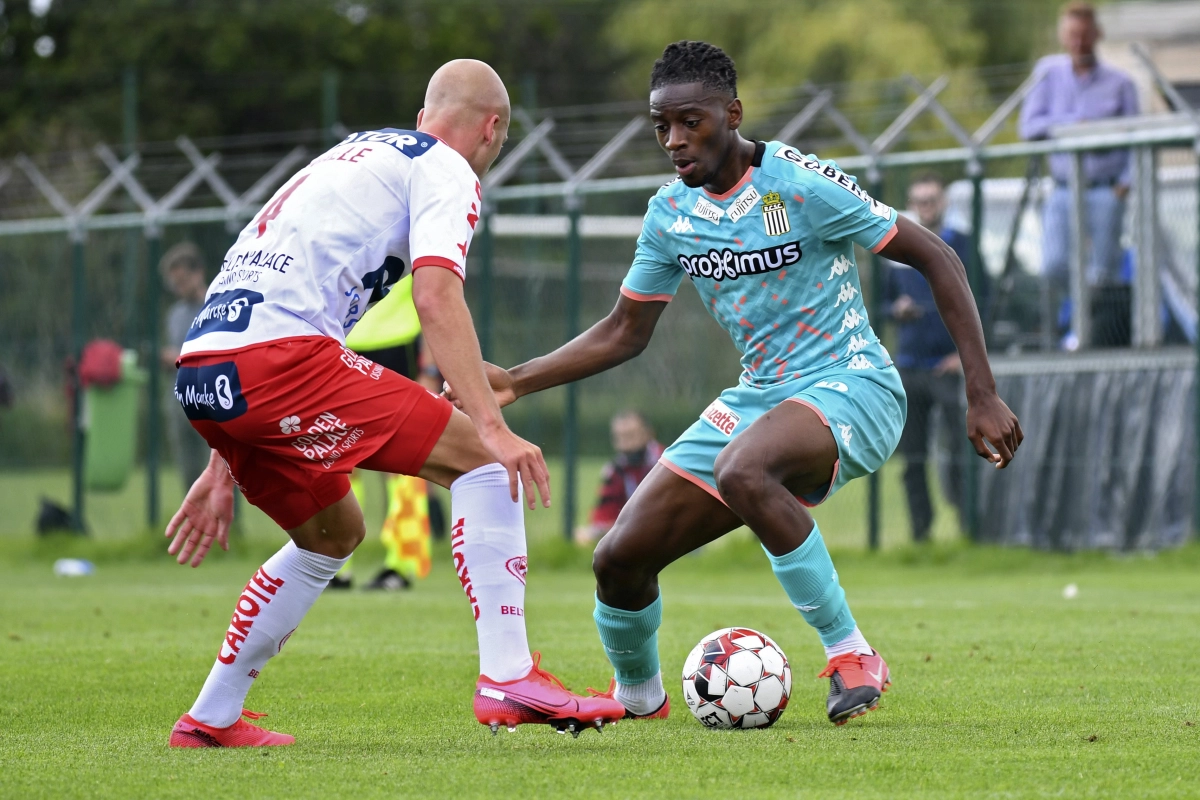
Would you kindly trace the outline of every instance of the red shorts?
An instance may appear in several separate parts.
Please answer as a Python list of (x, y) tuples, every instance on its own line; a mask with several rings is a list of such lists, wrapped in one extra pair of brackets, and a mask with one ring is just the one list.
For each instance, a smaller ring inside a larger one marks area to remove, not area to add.
[(410, 380), (359, 355), (327, 337), (313, 336), (277, 340), (232, 351), (188, 355), (181, 358), (174, 392), (193, 426), (226, 462), (233, 477), (250, 503), (261, 509), (285, 530), (295, 528), (323, 509), (342, 499), (349, 490), (349, 474), (355, 467), (411, 475), (418, 473), (447, 425), (452, 412), (452, 404)]

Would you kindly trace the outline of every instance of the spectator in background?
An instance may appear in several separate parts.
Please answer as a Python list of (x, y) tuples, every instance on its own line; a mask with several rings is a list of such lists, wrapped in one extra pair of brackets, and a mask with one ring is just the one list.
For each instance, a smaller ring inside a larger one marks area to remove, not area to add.
[[(203, 307), (208, 286), (202, 253), (196, 245), (190, 242), (182, 242), (169, 249), (160, 260), (159, 271), (165, 286), (176, 299), (168, 309), (165, 321), (164, 344), (159, 355), (162, 365), (173, 372), (183, 344), (194, 320)], [(167, 431), (185, 494), (207, 466), (211, 452), (207, 443), (193, 428), (173, 394), (174, 381), (171, 380), (165, 413)]]
[[(907, 265), (887, 260), (886, 313), (897, 324), (898, 344), (895, 361), (908, 398), (908, 415), (897, 450), (905, 460), (904, 483), (909, 508), (914, 542), (927, 542), (933, 519), (933, 509), (928, 485), (927, 466), (932, 444), (940, 439), (943, 492), (953, 505), (959, 506), (958, 470), (950, 468), (959, 461), (956, 447), (966, 426), (962, 405), (963, 393), (960, 363), (956, 348), (937, 310), (930, 287), (921, 274)], [(970, 237), (944, 224), (947, 201), (943, 180), (933, 173), (918, 177), (908, 188), (908, 211), (926, 228), (938, 234), (966, 264), (970, 256)]]
[(655, 440), (654, 433), (644, 417), (638, 411), (627, 410), (618, 413), (610, 421), (611, 441), (617, 456), (603, 468), (598, 500), (589, 524), (576, 529), (575, 538), (577, 543), (588, 543), (599, 539), (612, 527), (621, 511), (637, 487), (645, 478), (663, 453), (663, 447)]
[[(1019, 134), (1029, 140), (1049, 138), (1054, 126), (1139, 114), (1135, 85), (1127, 74), (1096, 59), (1095, 46), (1102, 35), (1092, 5), (1075, 1), (1065, 7), (1059, 19), (1058, 36), (1065, 53), (1042, 58), (1034, 69), (1039, 79), (1021, 106)], [(1081, 161), (1085, 217), (1083, 229), (1090, 240), (1090, 257), (1085, 260), (1087, 283), (1095, 288), (1120, 283), (1120, 237), (1130, 179), (1130, 154), (1127, 148), (1083, 153)], [(1043, 209), (1043, 276), (1049, 280), (1058, 299), (1066, 295), (1071, 238), (1069, 185), (1072, 156), (1066, 153), (1049, 155), (1050, 170), (1055, 186)]]

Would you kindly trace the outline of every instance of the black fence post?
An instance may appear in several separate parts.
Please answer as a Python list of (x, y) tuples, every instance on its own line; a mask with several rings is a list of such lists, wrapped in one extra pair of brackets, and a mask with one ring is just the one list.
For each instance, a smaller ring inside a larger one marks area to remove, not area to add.
[[(880, 521), (881, 499), (881, 488), (879, 472), (875, 471), (868, 476), (868, 497), (867, 512), (868, 546), (871, 551), (879, 550), (881, 542)], [(873, 252), (870, 257), (871, 277), (871, 294), (868, 315), (875, 325), (883, 325), (883, 305), (884, 277), (882, 257)], [(868, 175), (871, 195), (876, 198), (881, 198), (884, 188), (883, 178), (877, 167), (871, 166)]]
[[(972, 186), (971, 230), (971, 243), (968, 262), (966, 266), (968, 282), (977, 307), (982, 308), (982, 291), (983, 269), (981, 250), (983, 215), (983, 188), (984, 170), (982, 162), (977, 158), (968, 163), (968, 171)], [(973, 542), (978, 541), (979, 531), (978, 485), (980, 474), (978, 458), (971, 443), (964, 439), (960, 447), (964, 459), (962, 475), (963, 485), (963, 518), (968, 539)]]
[[(565, 496), (563, 504), (564, 512), (564, 536), (568, 541), (572, 541), (576, 514), (577, 467), (579, 427), (578, 416), (578, 381), (566, 385), (566, 393), (564, 450)], [(571, 195), (568, 199), (568, 256), (566, 282), (566, 339), (569, 341), (579, 334), (582, 248), (580, 229), (581, 204), (577, 196)]]
[(72, 488), (72, 528), (78, 532), (85, 532), (85, 486), (84, 482), (86, 431), (85, 393), (81, 382), (80, 371), (82, 356), (87, 334), (85, 247), (85, 232), (81, 227), (71, 232), (72, 252), (72, 297), (71, 338), (74, 373), (72, 377), (73, 407)]
[(146, 306), (148, 350), (146, 441), (146, 503), (147, 523), (150, 528), (156, 528), (159, 520), (160, 493), (159, 486), (161, 423), (161, 367), (160, 360), (162, 323), (160, 317), (161, 278), (158, 269), (161, 247), (161, 232), (158, 226), (146, 228), (147, 265)]

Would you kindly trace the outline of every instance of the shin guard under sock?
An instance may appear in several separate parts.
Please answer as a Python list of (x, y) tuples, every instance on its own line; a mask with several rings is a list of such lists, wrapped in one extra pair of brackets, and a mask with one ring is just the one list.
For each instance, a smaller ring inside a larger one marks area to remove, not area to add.
[(653, 678), (660, 670), (657, 642), (657, 630), (661, 623), (661, 596), (643, 610), (631, 611), (611, 607), (596, 599), (594, 617), (605, 652), (613, 666), (618, 684), (630, 685), (642, 683)]
[(808, 624), (817, 630), (823, 645), (832, 646), (855, 631), (856, 624), (845, 598), (845, 593), (838, 581), (838, 576), (816, 523), (805, 541), (796, 550), (779, 557), (767, 553), (774, 572), (789, 598)]
[(268, 660), (278, 653), (316, 600), (346, 560), (328, 557), (300, 549), (291, 540), (257, 571), (242, 591), (216, 661), (196, 701), (189, 713), (194, 720), (218, 728), (228, 727), (239, 719), (249, 690)]

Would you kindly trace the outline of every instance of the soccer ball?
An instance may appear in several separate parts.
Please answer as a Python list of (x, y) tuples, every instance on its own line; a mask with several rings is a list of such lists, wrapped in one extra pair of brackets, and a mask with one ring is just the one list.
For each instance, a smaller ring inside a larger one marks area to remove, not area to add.
[(769, 727), (780, 717), (787, 706), (792, 686), (791, 670), (783, 651), (766, 635), (752, 629), (735, 627), (718, 630), (703, 638), (685, 659), (682, 673), (684, 698), (692, 714), (706, 727), (720, 729)]

